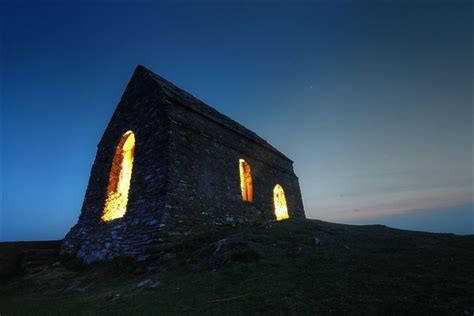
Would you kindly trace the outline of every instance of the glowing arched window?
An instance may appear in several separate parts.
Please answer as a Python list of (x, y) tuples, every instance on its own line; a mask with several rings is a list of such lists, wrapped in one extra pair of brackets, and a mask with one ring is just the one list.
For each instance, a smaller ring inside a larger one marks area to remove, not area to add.
[(282, 187), (278, 184), (276, 184), (273, 190), (274, 210), (277, 221), (289, 218), (286, 200), (285, 193)]
[(108, 221), (125, 216), (128, 200), (128, 196), (133, 167), (135, 143), (135, 134), (131, 131), (127, 131), (122, 137), (117, 147), (113, 158), (112, 165), (109, 176), (109, 181), (107, 191), (107, 196), (102, 217), (102, 220)]
[(253, 196), (252, 179), (250, 166), (245, 160), (241, 159), (239, 159), (239, 165), (240, 179), (242, 198), (245, 201), (253, 202)]

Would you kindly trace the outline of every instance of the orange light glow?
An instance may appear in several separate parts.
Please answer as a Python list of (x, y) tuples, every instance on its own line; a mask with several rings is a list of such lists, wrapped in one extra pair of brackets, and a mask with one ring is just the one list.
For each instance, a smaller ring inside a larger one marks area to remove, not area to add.
[(286, 200), (285, 193), (282, 187), (278, 184), (274, 187), (273, 193), (274, 205), (275, 209), (274, 210), (277, 221), (278, 221), (289, 218)]
[(114, 219), (123, 217), (125, 214), (128, 201), (128, 196), (133, 167), (135, 143), (135, 134), (131, 131), (127, 131), (123, 136), (117, 147), (115, 152), (109, 177), (109, 182), (107, 190), (107, 196), (102, 217), (101, 218), (105, 221), (110, 221)]
[(242, 198), (245, 201), (253, 202), (253, 199), (252, 176), (251, 175), (250, 165), (244, 160), (243, 159), (239, 159), (239, 165), (240, 179)]

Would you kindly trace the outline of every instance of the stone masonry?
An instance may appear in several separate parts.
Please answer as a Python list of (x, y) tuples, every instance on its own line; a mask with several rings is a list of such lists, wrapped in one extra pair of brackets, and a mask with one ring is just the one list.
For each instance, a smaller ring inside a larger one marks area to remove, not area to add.
[[(121, 256), (133, 257), (139, 260), (145, 259), (156, 244), (225, 225), (243, 225), (276, 219), (274, 211), (273, 189), (277, 183), (284, 189), (289, 218), (305, 217), (298, 179), (293, 170), (293, 162), (259, 136), (142, 66), (138, 65), (99, 143), (78, 223), (69, 231), (62, 244), (61, 253), (74, 256), (87, 263), (112, 259)], [(113, 159), (119, 142), (126, 131), (133, 131), (136, 139), (134, 153), (133, 170), (130, 182), (126, 212), (123, 217), (107, 221), (102, 220)], [(251, 166), (253, 201), (243, 201), (239, 173), (239, 159), (243, 159)]]

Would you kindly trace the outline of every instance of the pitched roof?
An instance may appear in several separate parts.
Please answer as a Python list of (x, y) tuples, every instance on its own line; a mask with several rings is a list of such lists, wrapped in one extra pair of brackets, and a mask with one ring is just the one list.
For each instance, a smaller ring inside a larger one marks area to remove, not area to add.
[(194, 112), (244, 137), (251, 141), (260, 145), (287, 160), (294, 162), (270, 144), (265, 140), (252, 131), (211, 107), (192, 95), (176, 86), (172, 83), (143, 66), (138, 65), (134, 73), (144, 73), (148, 75), (158, 84), (161, 89), (171, 101), (185, 107)]

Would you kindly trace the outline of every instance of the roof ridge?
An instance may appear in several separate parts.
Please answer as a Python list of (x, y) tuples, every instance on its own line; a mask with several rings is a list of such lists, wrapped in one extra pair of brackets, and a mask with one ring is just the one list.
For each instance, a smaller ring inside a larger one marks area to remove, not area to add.
[(173, 83), (159, 75), (142, 65), (138, 65), (135, 70), (135, 72), (144, 72), (148, 75), (160, 86), (167, 97), (176, 102), (178, 102), (182, 105), (204, 116), (217, 122), (240, 135), (244, 136), (257, 143), (263, 146), (282, 157), (292, 162), (292, 160), (257, 134), (231, 118), (215, 109), (215, 108), (202, 101), (188, 92), (180, 88)]

